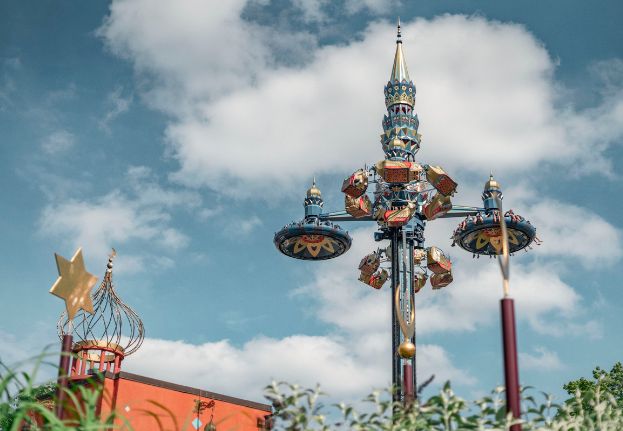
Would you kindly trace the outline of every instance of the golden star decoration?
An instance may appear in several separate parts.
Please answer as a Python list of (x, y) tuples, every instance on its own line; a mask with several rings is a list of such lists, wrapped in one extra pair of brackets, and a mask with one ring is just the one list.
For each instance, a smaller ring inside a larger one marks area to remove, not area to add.
[(58, 278), (50, 290), (50, 293), (64, 300), (66, 307), (69, 320), (73, 319), (78, 310), (82, 309), (90, 313), (94, 312), (91, 296), (91, 290), (97, 281), (97, 277), (87, 272), (85, 267), (81, 248), (79, 248), (70, 261), (55, 253), (55, 256), (59, 274)]

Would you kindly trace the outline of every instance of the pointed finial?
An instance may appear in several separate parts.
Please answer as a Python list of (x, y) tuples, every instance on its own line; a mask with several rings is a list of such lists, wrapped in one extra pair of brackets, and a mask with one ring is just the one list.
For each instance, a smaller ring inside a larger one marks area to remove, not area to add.
[(113, 264), (113, 260), (116, 256), (116, 251), (113, 247), (110, 255), (109, 256), (107, 267), (107, 272), (112, 272)]
[(307, 192), (307, 197), (311, 197), (313, 196), (317, 197), (321, 197), (321, 193), (320, 189), (317, 188), (316, 183), (316, 179), (314, 175), (312, 185), (308, 191)]
[(410, 80), (408, 72), (406, 63), (402, 49), (401, 28), (400, 19), (398, 19), (397, 30), (396, 50), (392, 72), (390, 78), (390, 83), (395, 81), (400, 82), (404, 81), (409, 82)]
[(496, 189), (500, 189), (500, 184), (494, 179), (493, 174), (491, 169), (489, 179), (486, 183), (484, 188), (485, 192), (487, 190)]

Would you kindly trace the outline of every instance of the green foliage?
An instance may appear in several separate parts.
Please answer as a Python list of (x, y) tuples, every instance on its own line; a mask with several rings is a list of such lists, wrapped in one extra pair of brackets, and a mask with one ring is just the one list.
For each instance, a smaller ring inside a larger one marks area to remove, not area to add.
[(566, 402), (572, 402), (577, 399), (578, 393), (582, 394), (582, 409), (586, 412), (593, 412), (593, 408), (590, 403), (589, 395), (594, 396), (598, 386), (605, 392), (614, 397), (619, 407), (623, 409), (623, 364), (620, 362), (615, 363), (610, 372), (602, 369), (598, 366), (593, 371), (593, 380), (589, 380), (583, 377), (577, 380), (571, 381), (563, 386), (563, 389), (567, 391), (572, 397)]
[[(545, 394), (540, 395), (541, 401), (537, 401), (528, 388), (522, 394), (523, 415), (519, 422), (506, 413), (503, 388), (496, 388), (490, 395), (469, 403), (454, 393), (448, 381), (437, 394), (421, 402), (417, 401), (406, 407), (401, 402), (393, 402), (391, 391), (375, 391), (363, 400), (365, 406), (361, 409), (342, 403), (326, 408), (321, 401), (323, 394), (319, 388), (305, 389), (295, 385), (274, 382), (265, 389), (266, 398), (271, 401), (275, 410), (276, 429), (291, 431), (333, 430), (380, 431), (420, 430), (427, 431), (508, 430), (512, 424), (521, 423), (523, 431), (618, 431), (623, 429), (623, 412), (612, 395), (598, 383), (593, 392), (585, 396), (580, 391), (578, 397), (562, 406), (553, 403), (552, 397)], [(586, 400), (596, 414), (587, 414), (581, 407)]]
[(35, 384), (38, 371), (42, 365), (50, 365), (44, 362), (45, 353), (35, 359), (35, 364), (31, 373), (17, 371), (6, 367), (0, 360), (0, 431), (20, 431), (24, 430), (39, 431), (87, 430), (91, 431), (116, 429), (111, 425), (116, 416), (112, 415), (104, 418), (97, 416), (97, 407), (102, 387), (98, 385), (94, 388), (78, 385), (65, 392), (67, 400), (66, 407), (69, 419), (59, 420), (52, 410), (57, 386), (55, 382), (49, 382), (42, 384)]
[[(382, 431), (418, 430), (423, 431), (459, 431), (476, 430), (507, 431), (512, 424), (521, 422), (523, 431), (617, 431), (623, 430), (623, 409), (621, 405), (621, 365), (617, 364), (609, 373), (597, 368), (594, 374), (595, 381), (580, 379), (566, 389), (574, 392), (574, 396), (561, 406), (554, 403), (551, 396), (541, 394), (535, 397), (529, 387), (522, 394), (522, 420), (514, 421), (505, 411), (505, 396), (503, 388), (496, 388), (490, 395), (471, 402), (456, 395), (448, 382), (440, 389), (439, 393), (406, 406), (401, 403), (392, 401), (392, 391), (374, 391), (363, 400), (360, 407), (343, 403), (327, 406), (322, 401), (325, 395), (319, 388), (309, 389), (285, 383), (274, 383), (266, 388), (266, 398), (272, 402), (275, 410), (275, 429), (291, 431), (333, 430)], [(58, 420), (46, 399), (53, 399), (56, 387), (53, 382), (42, 385), (34, 384), (36, 372), (42, 361), (38, 359), (33, 374), (8, 369), (0, 363), (0, 431), (12, 431), (125, 430), (132, 431), (131, 425), (115, 414), (107, 417), (98, 417), (97, 408), (101, 387), (76, 386), (66, 393), (69, 405), (75, 407), (70, 419)], [(188, 430), (189, 420), (178, 422), (174, 414), (161, 404), (152, 401), (144, 413), (153, 416), (157, 422), (168, 415), (174, 423), (174, 429)], [(113, 425), (116, 419), (122, 425)], [(35, 416), (41, 425), (34, 423)], [(161, 422), (156, 428), (163, 429)]]

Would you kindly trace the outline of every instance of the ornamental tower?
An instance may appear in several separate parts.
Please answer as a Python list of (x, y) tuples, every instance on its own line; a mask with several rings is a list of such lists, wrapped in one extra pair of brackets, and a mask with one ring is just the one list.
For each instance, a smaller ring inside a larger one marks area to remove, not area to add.
[(353, 239), (334, 222), (374, 221), (379, 226), (373, 237), (381, 245), (362, 259), (358, 267), (359, 281), (379, 291), (389, 284), (392, 313), (391, 329), (392, 347), (391, 355), (392, 381), (396, 388), (394, 399), (410, 403), (417, 395), (416, 360), (417, 356), (415, 323), (416, 307), (415, 295), (428, 284), (434, 291), (447, 286), (453, 281), (451, 260), (440, 248), (425, 244), (424, 232), (427, 223), (439, 218), (468, 216), (458, 227), (453, 236), (453, 244), (477, 255), (499, 255), (503, 237), (499, 225), (501, 219), (506, 221), (511, 252), (527, 247), (535, 238), (535, 230), (526, 220), (510, 211), (501, 215), (500, 204), (494, 199), (501, 197), (500, 185), (491, 177), (487, 183), (483, 195), (484, 208), (452, 204), (458, 185), (441, 167), (417, 162), (414, 157), (420, 147), (421, 137), (418, 133), (419, 121), (414, 111), (416, 88), (409, 75), (404, 55), (400, 22), (398, 23), (395, 55), (390, 77), (384, 89), (387, 114), (383, 116), (381, 140), (384, 158), (376, 163), (357, 170), (343, 181), (341, 190), (344, 194), (344, 210), (323, 213), (323, 200), (315, 184), (308, 190), (305, 202), (305, 219), (291, 223), (275, 233), (274, 244), (281, 253), (293, 258), (316, 261), (338, 257), (348, 251)]
[(382, 147), (387, 159), (413, 161), (414, 155), (418, 150), (420, 145), (420, 136), (417, 132), (419, 121), (414, 111), (416, 88), (409, 75), (403, 52), (400, 22), (398, 23), (395, 58), (389, 81), (384, 88), (385, 102), (388, 114), (384, 116), (382, 124), (384, 132), (381, 136)]
[(491, 172), (489, 180), (485, 184), (482, 196), (484, 206), (487, 211), (499, 208), (495, 198), (497, 196), (501, 201), (503, 198), (503, 196), (500, 185), (493, 177), (493, 175)]
[(305, 215), (306, 219), (317, 217), (321, 214), (323, 206), (324, 205), (320, 189), (317, 188), (315, 178), (314, 179), (312, 185), (308, 190), (304, 201)]

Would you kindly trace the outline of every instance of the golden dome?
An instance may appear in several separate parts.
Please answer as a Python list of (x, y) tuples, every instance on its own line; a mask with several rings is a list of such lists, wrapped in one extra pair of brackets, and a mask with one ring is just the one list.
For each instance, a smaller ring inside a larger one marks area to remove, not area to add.
[(398, 351), (400, 356), (405, 359), (411, 359), (414, 355), (415, 357), (416, 349), (415, 345), (408, 340), (405, 341), (399, 345)]
[(320, 189), (316, 187), (316, 184), (315, 179), (314, 177), (313, 183), (310, 189), (308, 189), (307, 193), (307, 197), (321, 197), (321, 193)]
[(496, 189), (500, 189), (500, 184), (494, 179), (492, 174), (490, 174), (490, 178), (489, 179), (486, 183), (484, 187), (484, 190)]

